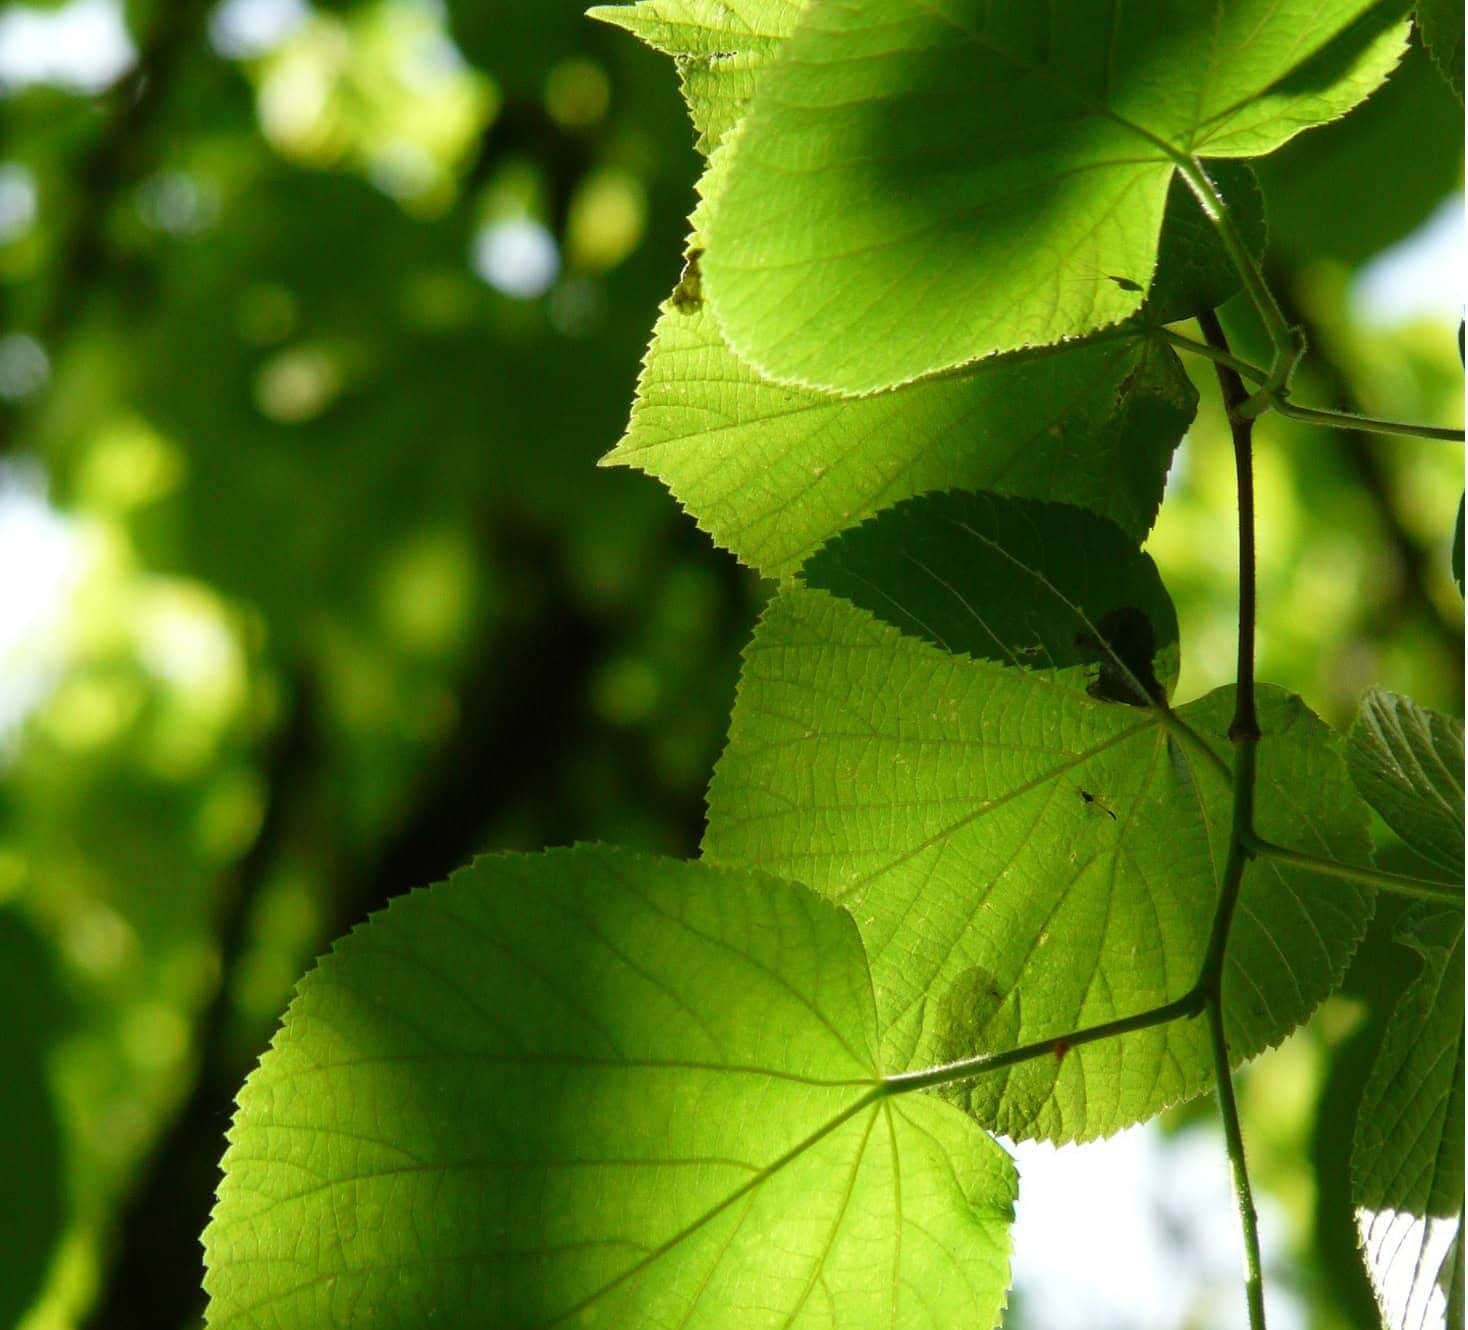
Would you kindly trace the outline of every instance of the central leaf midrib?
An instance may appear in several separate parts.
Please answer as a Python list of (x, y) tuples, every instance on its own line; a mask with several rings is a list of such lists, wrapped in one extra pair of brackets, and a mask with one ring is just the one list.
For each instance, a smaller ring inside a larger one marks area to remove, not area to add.
[(574, 1304), (541, 1323), (540, 1330), (547, 1330), (577, 1316), (670, 1253), (742, 1198), (757, 1189), (865, 1109), (873, 1106), (892, 1093), (904, 1093), (905, 1089), (890, 1090), (884, 1078), (841, 1112), (816, 1129), (706, 1211), (652, 1249), (647, 1255)]

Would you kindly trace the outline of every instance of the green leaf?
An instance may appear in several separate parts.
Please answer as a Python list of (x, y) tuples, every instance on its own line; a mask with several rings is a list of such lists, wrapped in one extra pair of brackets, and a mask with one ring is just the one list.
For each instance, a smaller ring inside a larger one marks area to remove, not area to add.
[(1416, 23), (1424, 45), (1431, 55), (1434, 63), (1461, 103), (1464, 99), (1464, 67), (1465, 53), (1464, 38), (1465, 16), (1462, 0), (1416, 0)]
[[(1354, 268), (1421, 227), (1448, 196), (1462, 187), (1463, 108), (1443, 82), (1425, 51), (1414, 41), (1381, 90), (1343, 119), (1296, 139), (1255, 165), (1266, 197), (1271, 247), (1276, 259), (1298, 266), (1329, 258)], [(1390, 191), (1378, 187), (1383, 178), (1392, 180)]]
[[(626, 436), (602, 463), (631, 466), (661, 479), (716, 541), (765, 574), (787, 579), (822, 541), (888, 505), (926, 490), (963, 487), (1053, 498), (1100, 512), (1140, 541), (1155, 520), (1173, 450), (1196, 413), (1197, 394), (1174, 352), (1138, 327), (1100, 335), (1088, 342), (985, 361), (959, 373), (859, 399), (784, 386), (763, 378), (730, 350), (702, 298), (702, 237), (709, 197), (716, 196), (730, 156), (718, 152), (704, 176), (684, 277), (663, 309), (644, 363)], [(1199, 234), (1197, 203), (1183, 190), (1169, 204), (1168, 284), (1158, 314), (1174, 319), (1223, 286), (1210, 239)], [(1243, 205), (1246, 232), (1262, 245), (1262, 222), (1255, 197)], [(1231, 180), (1247, 198), (1247, 185), (1238, 173)]]
[(1388, 1330), (1428, 1330), (1432, 1327), (1462, 1327), (1464, 1316), (1462, 1221), (1464, 1181), (1464, 966), (1462, 909), (1418, 904), (1404, 918), (1397, 939), (1421, 954), (1422, 970), (1395, 1008), (1362, 1098), (1352, 1156), (1352, 1192), (1364, 1258)]
[(1015, 1175), (1003, 1150), (932, 1096), (883, 1096), (870, 982), (851, 918), (803, 888), (769, 878), (584, 846), (543, 855), (484, 857), (443, 884), (400, 899), (340, 943), (303, 983), (274, 1044), (242, 1091), (214, 1217), (206, 1236), (211, 1327), (547, 1326), (551, 1324), (714, 1327), (993, 1325), (1003, 1301)]
[[(1404, 916), (1397, 939), (1420, 954), (1423, 968), (1394, 1010), (1362, 1097), (1352, 1155), (1352, 1192), (1364, 1258), (1388, 1330), (1418, 1330), (1463, 1324), (1463, 1153), (1464, 1001), (1463, 908), (1419, 904)], [(1356, 787), (1411, 850), (1444, 870), (1455, 885), (1464, 878), (1463, 730), (1461, 723), (1392, 693), (1374, 689), (1366, 694), (1349, 736), (1348, 765)]]
[(770, 55), (794, 30), (805, 0), (640, 0), (632, 4), (605, 4), (589, 8), (587, 16), (624, 28), (655, 48), (677, 58), (700, 57), (710, 59), (749, 54)]
[(701, 301), (677, 294), (665, 305), (646, 359), (627, 435), (604, 462), (635, 467), (662, 480), (717, 542), (769, 576), (788, 578), (821, 542), (886, 505), (932, 488), (977, 487), (1064, 499), (1107, 515), (1138, 539), (1151, 528), (1172, 451), (1195, 413), (1197, 396), (1171, 349), (1135, 334), (1109, 338), (1077, 347), (986, 362), (958, 377), (933, 380), (858, 400), (776, 385), (733, 356)]
[(793, 32), (805, 0), (642, 0), (632, 5), (599, 5), (588, 11), (590, 16), (623, 28), (674, 58), (702, 151), (707, 155), (740, 116), (753, 93), (758, 72), (766, 65), (784, 39)]
[(810, 7), (760, 78), (746, 117), (725, 140), (734, 153), (726, 184), (710, 215), (705, 273), (712, 306), (733, 349), (768, 377), (846, 392), (867, 393), (994, 354), (1082, 335), (1135, 314), (1153, 277), (1165, 201), (1176, 164), (1191, 157), (1243, 157), (1266, 153), (1308, 127), (1337, 117), (1376, 88), (1400, 57), (1406, 33), (1401, 3), (1364, 0), (1148, 0), (1125, 7), (1089, 0), (1044, 6), (990, 6), (977, 0), (828, 0)]
[[(1241, 279), (1215, 229), (1183, 177), (1174, 176), (1169, 192), (1159, 247), (1156, 274), (1143, 308), (1143, 318), (1160, 323), (1176, 322), (1221, 305), (1241, 290)], [(1245, 163), (1225, 160), (1203, 164), (1228, 205), (1249, 252), (1257, 261), (1263, 258), (1267, 237), (1264, 199), (1252, 168)]]
[[(1125, 704), (1126, 652), (1087, 668), (1074, 657), (1103, 639), (1114, 608), (1155, 604), (1155, 574), (1142, 554), (1095, 566), (1099, 547), (1080, 513), (1011, 502), (1013, 527), (1033, 526), (1029, 543), (994, 552), (995, 521), (977, 538), (952, 521), (918, 541), (920, 507), (951, 520), (955, 499), (943, 497), (884, 515), (811, 561), (811, 579), (851, 589), (862, 579), (882, 618), (821, 589), (787, 590), (770, 605), (747, 653), (728, 746), (711, 785), (705, 855), (726, 865), (759, 864), (815, 887), (853, 910), (869, 952), (887, 1066), (915, 1066), (1046, 1038), (1151, 1008), (1188, 991), (1204, 954), (1229, 834), (1228, 691), (1179, 709)], [(1259, 864), (1249, 869), (1228, 955), (1224, 994), (1231, 1049), (1240, 1061), (1283, 1038), (1336, 986), (1372, 911), (1369, 892)], [(981, 1121), (1011, 1136), (1071, 1140), (1106, 1134), (1206, 1088), (1212, 1075), (1206, 1031), (1193, 1021), (1128, 1035), (970, 1083), (964, 1099)], [(1261, 688), (1260, 834), (1334, 858), (1366, 861), (1366, 819), (1328, 730), (1295, 698)], [(1046, 666), (1035, 670), (943, 651), (939, 638), (970, 652), (997, 638), (995, 652)], [(1172, 619), (1152, 611), (1155, 661), (1170, 648)], [(993, 566), (1002, 553), (1012, 566), (1002, 579)], [(1070, 642), (1072, 659), (1051, 659)]]
[(1359, 792), (1413, 851), (1444, 870), (1454, 884), (1464, 880), (1463, 723), (1420, 706), (1409, 698), (1374, 688), (1363, 697), (1360, 710), (1350, 731), (1347, 757), (1351, 776)]
[[(1167, 698), (1176, 682), (1179, 664), (1176, 612), (1152, 562), (1117, 526), (1091, 513), (1064, 505), (973, 493), (931, 494), (897, 506), (842, 536), (812, 557), (802, 572), (806, 585), (833, 592), (900, 629), (951, 652), (1025, 668), (1036, 677), (1083, 688), (1090, 695), (1140, 706)], [(984, 589), (981, 607), (947, 579), (951, 569), (960, 569), (964, 587)]]

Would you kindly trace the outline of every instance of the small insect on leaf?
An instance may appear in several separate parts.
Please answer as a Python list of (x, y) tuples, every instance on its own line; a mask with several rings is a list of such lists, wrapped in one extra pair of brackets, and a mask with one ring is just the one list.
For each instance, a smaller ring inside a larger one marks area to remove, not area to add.
[(1117, 819), (1116, 812), (1095, 795), (1081, 787), (1079, 791), (1083, 804), (1096, 809), (1108, 815), (1113, 821)]

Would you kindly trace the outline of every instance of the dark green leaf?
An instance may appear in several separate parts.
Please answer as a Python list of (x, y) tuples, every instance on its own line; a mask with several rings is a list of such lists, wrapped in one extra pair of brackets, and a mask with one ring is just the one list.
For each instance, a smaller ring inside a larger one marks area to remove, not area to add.
[(1464, 1180), (1464, 995), (1463, 908), (1419, 904), (1405, 917), (1398, 937), (1422, 956), (1422, 970), (1393, 1013), (1361, 1102), (1352, 1157), (1352, 1190), (1364, 1257), (1388, 1330), (1432, 1330), (1462, 1326), (1464, 1306), (1462, 1223)]
[[(1039, 676), (1084, 688), (1091, 696), (1138, 705), (1165, 700), (1178, 676), (1178, 630), (1173, 606), (1150, 559), (1113, 524), (1089, 512), (1059, 504), (958, 492), (921, 497), (899, 505), (840, 537), (811, 558), (802, 573), (807, 585), (840, 595), (896, 627), (950, 651), (1024, 668)], [(968, 588), (983, 588), (982, 605), (970, 601)], [(962, 570), (960, 587), (948, 580), (953, 569)]]
[[(1217, 228), (1208, 220), (1190, 187), (1181, 177), (1174, 177), (1169, 192), (1159, 248), (1156, 276), (1147, 295), (1142, 316), (1160, 323), (1174, 322), (1220, 306), (1240, 290), (1241, 279), (1218, 235)], [(1264, 256), (1267, 232), (1263, 197), (1253, 169), (1245, 163), (1228, 160), (1203, 164), (1232, 213), (1250, 254), (1258, 261)]]
[[(1410, 234), (1462, 185), (1463, 109), (1415, 41), (1380, 91), (1341, 120), (1298, 138), (1255, 165), (1265, 195), (1272, 253), (1280, 260), (1302, 263), (1324, 257), (1355, 267)], [(1382, 180), (1391, 180), (1391, 189), (1381, 189)]]
[(1416, 22), (1424, 44), (1442, 76), (1453, 90), (1461, 104), (1464, 100), (1465, 16), (1462, 0), (1416, 0)]
[(1350, 731), (1347, 757), (1352, 779), (1363, 796), (1412, 850), (1444, 870), (1453, 883), (1462, 882), (1464, 871), (1463, 723), (1415, 704), (1410, 698), (1374, 688), (1363, 697), (1359, 713)]

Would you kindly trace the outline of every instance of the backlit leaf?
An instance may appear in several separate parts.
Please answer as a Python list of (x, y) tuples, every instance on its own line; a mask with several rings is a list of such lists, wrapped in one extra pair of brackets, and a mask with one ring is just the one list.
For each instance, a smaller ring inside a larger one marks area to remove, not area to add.
[[(812, 886), (853, 910), (869, 952), (887, 1066), (922, 1065), (956, 1056), (1049, 1037), (1156, 1006), (1189, 990), (1202, 959), (1227, 846), (1230, 798), (1227, 690), (1176, 712), (1198, 738), (1182, 733), (1156, 698), (1135, 706), (1145, 624), (1156, 678), (1166, 688), (1172, 624), (1156, 610), (1155, 571), (1134, 549), (1120, 561), (1082, 531), (1085, 518), (1053, 505), (1011, 503), (1010, 527), (1031, 527), (1028, 540), (993, 549), (1003, 525), (979, 514), (955, 523), (953, 496), (917, 500), (838, 540), (810, 564), (810, 578), (859, 597), (877, 613), (818, 589), (787, 590), (771, 604), (747, 653), (728, 746), (712, 783), (705, 855), (726, 865), (758, 864)], [(1249, 870), (1229, 949), (1224, 991), (1231, 1048), (1240, 1061), (1281, 1040), (1336, 986), (1372, 911), (1369, 892), (1256, 864)], [(981, 1121), (1009, 1135), (1068, 1140), (1106, 1134), (1205, 1088), (1211, 1080), (1207, 1033), (1192, 1021), (1140, 1032), (974, 1082), (964, 1097)], [(1297, 698), (1261, 688), (1260, 833), (1316, 854), (1364, 863), (1367, 821), (1330, 734)], [(1118, 606), (1134, 610), (1119, 631)], [(1002, 499), (975, 500), (999, 513)]]
[(794, 29), (805, 0), (641, 0), (635, 5), (601, 5), (589, 10), (591, 16), (627, 29), (675, 60), (702, 151), (708, 153), (741, 115), (754, 90), (756, 76)]
[(242, 1091), (214, 1219), (206, 1235), (212, 1327), (550, 1326), (723, 1327), (991, 1327), (1003, 1302), (1015, 1176), (1005, 1152), (953, 1109), (932, 1096), (883, 1097), (875, 1015), (861, 942), (849, 917), (806, 889), (763, 877), (591, 846), (541, 855), (484, 857), (443, 884), (398, 900), (342, 942), (303, 983), (272, 1048)]
[(635, 467), (663, 480), (713, 538), (768, 575), (787, 578), (820, 543), (882, 507), (926, 490), (965, 486), (1060, 498), (1103, 513), (1139, 539), (1152, 526), (1173, 448), (1193, 416), (1197, 396), (1172, 351), (1137, 334), (1103, 338), (1082, 346), (994, 360), (959, 374), (856, 400), (765, 381), (729, 351), (706, 307), (675, 297), (662, 313), (646, 360), (627, 435), (605, 462)]
[(761, 77), (747, 114), (726, 140), (734, 153), (726, 184), (711, 213), (704, 273), (715, 314), (735, 351), (771, 378), (853, 393), (874, 391), (997, 353), (1078, 337), (1134, 314), (1152, 281), (1166, 196), (1178, 162), (1193, 157), (1246, 157), (1267, 153), (1307, 127), (1336, 118), (1373, 91), (1401, 56), (1406, 30), (1398, 0), (1151, 0), (1122, 7), (1109, 0), (1074, 0), (1058, 5), (991, 6), (978, 0), (826, 0), (810, 7)]
[[(1160, 242), (1156, 273), (1143, 310), (1144, 318), (1163, 324), (1193, 317), (1202, 310), (1217, 308), (1240, 290), (1241, 280), (1214, 228), (1184, 179), (1175, 175), (1170, 188)], [(1227, 204), (1251, 254), (1258, 260), (1264, 255), (1267, 233), (1264, 200), (1252, 168), (1245, 163), (1225, 160), (1204, 165)]]
[(1394, 1010), (1361, 1101), (1352, 1156), (1352, 1191), (1364, 1257), (1388, 1330), (1436, 1330), (1463, 1326), (1464, 1306), (1462, 1223), (1464, 1184), (1464, 993), (1463, 908), (1418, 904), (1404, 919), (1397, 938), (1421, 954), (1422, 970)]

